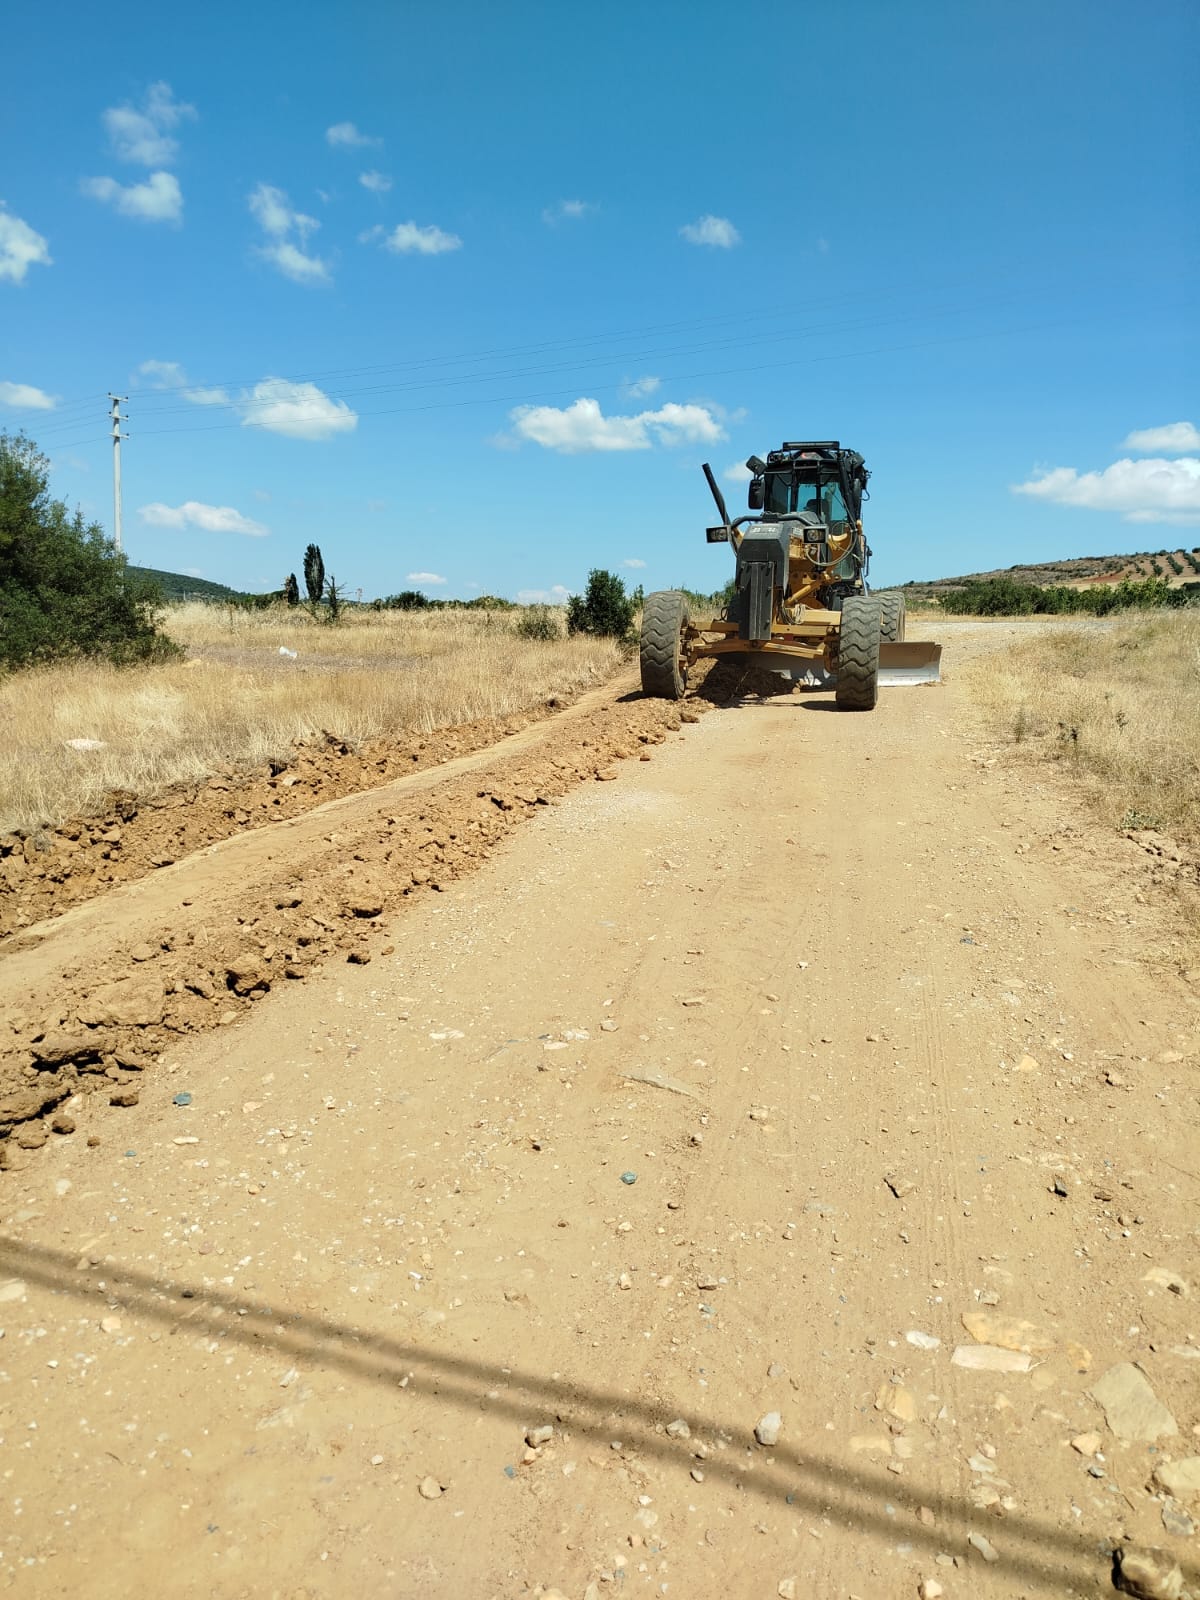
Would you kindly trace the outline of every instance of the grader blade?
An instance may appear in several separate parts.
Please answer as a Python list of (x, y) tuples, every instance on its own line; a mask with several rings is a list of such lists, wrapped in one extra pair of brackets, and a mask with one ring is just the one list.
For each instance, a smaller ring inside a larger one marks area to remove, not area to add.
[(880, 687), (898, 687), (934, 684), (941, 682), (940, 665), (942, 647), (934, 642), (883, 642), (880, 647), (878, 683)]

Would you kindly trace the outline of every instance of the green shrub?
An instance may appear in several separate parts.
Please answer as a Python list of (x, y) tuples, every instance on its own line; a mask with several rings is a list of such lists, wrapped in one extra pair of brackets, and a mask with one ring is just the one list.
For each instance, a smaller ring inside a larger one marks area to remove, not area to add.
[(127, 563), (97, 523), (88, 523), (49, 494), (48, 461), (27, 436), (0, 434), (0, 668), (13, 669), (70, 657), (98, 656), (119, 664), (170, 658), (182, 652), (156, 627), (163, 603), (162, 589), (151, 579), (128, 571)]
[(1046, 587), (1016, 583), (1006, 577), (973, 582), (941, 596), (939, 603), (947, 613), (980, 616), (1070, 614), (1077, 613), (1101, 616), (1124, 610), (1183, 606), (1188, 603), (1189, 595), (1182, 589), (1173, 589), (1161, 578), (1076, 589), (1061, 585)]
[(571, 595), (567, 608), (567, 628), (569, 634), (581, 633), (624, 640), (631, 638), (634, 612), (634, 602), (626, 595), (623, 579), (603, 569), (593, 569), (589, 574), (585, 596)]
[(552, 641), (560, 639), (562, 635), (557, 615), (547, 605), (533, 605), (526, 609), (515, 625), (514, 631), (518, 638), (536, 641)]

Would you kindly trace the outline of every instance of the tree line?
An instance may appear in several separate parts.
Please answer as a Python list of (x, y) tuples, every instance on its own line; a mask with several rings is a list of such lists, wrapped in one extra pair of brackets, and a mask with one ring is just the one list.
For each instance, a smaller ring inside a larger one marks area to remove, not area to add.
[(939, 605), (950, 614), (975, 616), (1081, 614), (1104, 616), (1120, 611), (1184, 607), (1200, 601), (1200, 582), (1173, 587), (1160, 577), (1077, 588), (1060, 585), (1041, 587), (999, 577), (974, 582), (939, 596)]
[[(27, 436), (0, 433), (0, 671), (72, 657), (93, 657), (121, 664), (166, 660), (181, 653), (160, 627), (165, 601), (162, 589), (149, 575), (133, 570), (99, 525), (50, 495), (48, 460)], [(1174, 586), (1158, 577), (1078, 588), (1024, 584), (1002, 577), (973, 582), (939, 597), (944, 612), (984, 616), (1082, 613), (1101, 616), (1121, 611), (1179, 607), (1200, 603), (1200, 581)], [(483, 595), (470, 600), (441, 600), (408, 589), (366, 604), (377, 610), (417, 611), (451, 609), (521, 612), (516, 631), (528, 639), (553, 639), (565, 632), (630, 640), (643, 596), (640, 585), (628, 593), (620, 575), (593, 568), (584, 593), (569, 596), (564, 610), (547, 606), (521, 607), (499, 596)], [(302, 607), (321, 621), (338, 624), (351, 604), (341, 583), (327, 571), (319, 545), (309, 543), (302, 564), (304, 588), (292, 572), (277, 592), (222, 602)], [(697, 611), (709, 606), (719, 610), (733, 584), (708, 597), (685, 589)]]

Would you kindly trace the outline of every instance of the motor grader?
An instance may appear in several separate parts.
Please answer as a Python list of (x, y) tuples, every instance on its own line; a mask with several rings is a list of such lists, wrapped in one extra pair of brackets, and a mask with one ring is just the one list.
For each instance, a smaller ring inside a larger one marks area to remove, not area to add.
[(941, 646), (905, 641), (905, 603), (902, 593), (870, 594), (866, 583), (871, 552), (863, 534), (861, 509), (869, 474), (862, 456), (834, 441), (786, 442), (765, 459), (749, 457), (748, 514), (731, 521), (723, 495), (707, 463), (702, 467), (722, 521), (706, 530), (708, 543), (730, 542), (737, 556), (733, 593), (721, 618), (693, 624), (686, 595), (677, 591), (653, 592), (644, 601), (640, 656), (643, 693), (660, 698), (681, 699), (690, 666), (702, 657), (748, 664), (823, 688), (832, 681), (839, 709), (873, 710), (880, 685), (938, 682)]

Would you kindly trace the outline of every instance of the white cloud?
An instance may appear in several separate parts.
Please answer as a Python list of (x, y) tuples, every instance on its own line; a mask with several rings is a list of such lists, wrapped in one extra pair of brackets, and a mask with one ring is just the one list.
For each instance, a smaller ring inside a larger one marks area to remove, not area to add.
[(646, 561), (639, 558), (627, 558), (621, 563), (623, 567), (630, 569), (644, 569), (647, 565)]
[(377, 225), (360, 235), (360, 242), (370, 242), (378, 240), (386, 250), (399, 254), (415, 253), (425, 255), (434, 255), (459, 250), (462, 246), (462, 240), (456, 235), (446, 232), (434, 225), (422, 227), (410, 221), (396, 226), (391, 232)]
[(184, 398), (195, 404), (207, 406), (226, 405), (231, 403), (227, 391), (219, 387), (195, 387), (184, 390)]
[(431, 586), (444, 585), (448, 582), (444, 576), (430, 572), (417, 571), (406, 574), (407, 581), (426, 584)]
[(661, 386), (662, 380), (656, 376), (647, 375), (635, 380), (624, 379), (620, 386), (620, 392), (623, 398), (630, 399), (639, 399), (647, 397), (656, 392)]
[(182, 193), (177, 179), (170, 173), (159, 171), (150, 174), (144, 182), (130, 185), (122, 185), (109, 176), (81, 180), (82, 193), (110, 205), (122, 215), (146, 221), (179, 222), (182, 216)]
[(1027, 483), (1012, 486), (1014, 492), (1061, 504), (1118, 513), (1128, 522), (1188, 524), (1200, 522), (1200, 457), (1185, 457), (1177, 459), (1122, 459), (1102, 470), (1079, 474), (1075, 468), (1044, 469)]
[(520, 406), (509, 413), (517, 435), (560, 453), (639, 450), (652, 448), (655, 443), (669, 446), (687, 442), (713, 443), (726, 437), (723, 430), (708, 408), (695, 405), (666, 404), (659, 409), (630, 416), (603, 416), (598, 400), (582, 397), (566, 408), (543, 406)]
[(16, 283), (22, 282), (30, 265), (37, 264), (51, 265), (47, 240), (21, 219), (6, 210), (0, 200), (0, 280), (7, 279)]
[(244, 426), (260, 427), (289, 437), (316, 440), (355, 430), (359, 418), (345, 401), (335, 401), (310, 382), (295, 382), (277, 377), (270, 377), (260, 382), (237, 402)]
[(181, 530), (192, 529), (209, 533), (235, 533), (257, 538), (268, 536), (269, 529), (228, 506), (215, 506), (195, 501), (188, 501), (177, 507), (172, 507), (158, 501), (139, 508), (139, 514), (143, 521), (152, 526)]
[(58, 398), (35, 386), (7, 381), (0, 381), (0, 404), (14, 409), (49, 411), (55, 409)]
[(1139, 452), (1159, 452), (1165, 455), (1174, 455), (1200, 451), (1200, 431), (1190, 422), (1182, 421), (1153, 428), (1131, 432), (1125, 440), (1123, 447)]
[(740, 244), (740, 233), (728, 219), (705, 213), (694, 223), (683, 226), (679, 231), (686, 240), (694, 245), (728, 249)]
[(542, 220), (550, 227), (564, 221), (580, 220), (598, 210), (596, 203), (575, 199), (565, 199), (543, 209)]
[(271, 236), (284, 237), (294, 230), (303, 239), (320, 225), (316, 220), (292, 208), (286, 192), (274, 186), (260, 182), (247, 198), (248, 208), (264, 231)]
[(231, 403), (229, 394), (221, 387), (200, 387), (191, 385), (180, 363), (148, 359), (139, 365), (133, 377), (135, 385), (139, 378), (146, 379), (149, 387), (158, 390), (179, 391), (186, 400), (199, 405), (227, 405)]
[(175, 100), (169, 84), (161, 81), (149, 86), (140, 110), (128, 104), (104, 110), (102, 116), (114, 153), (122, 160), (150, 167), (162, 167), (172, 164), (178, 153), (178, 142), (168, 134), (183, 120), (196, 118), (194, 106)]
[(570, 597), (570, 591), (562, 585), (555, 585), (548, 589), (522, 589), (517, 592), (516, 599), (519, 604), (526, 605), (544, 604), (557, 605), (565, 604)]
[(744, 463), (739, 462), (727, 467), (721, 476), (725, 481), (733, 483), (742, 483), (750, 481), (754, 475)]
[(265, 260), (269, 261), (285, 276), (298, 283), (307, 284), (325, 283), (330, 281), (330, 274), (326, 261), (311, 255), (289, 241), (281, 241), (272, 245), (260, 247), (258, 254)]
[(149, 386), (155, 389), (172, 389), (184, 387), (187, 380), (181, 365), (176, 362), (166, 362), (153, 359), (142, 361), (136, 370), (135, 377), (145, 377), (149, 382)]
[(323, 259), (308, 253), (305, 247), (308, 235), (320, 227), (318, 220), (293, 208), (286, 192), (274, 186), (260, 182), (246, 199), (251, 213), (272, 242), (258, 247), (256, 253), (276, 267), (282, 274), (299, 283), (313, 284), (331, 281), (328, 265)]
[(345, 121), (328, 127), (325, 136), (328, 143), (335, 148), (357, 148), (381, 145), (382, 139), (367, 135), (361, 132), (353, 122)]
[(393, 186), (393, 180), (390, 176), (374, 170), (360, 174), (358, 182), (372, 193), (381, 194), (388, 192)]

